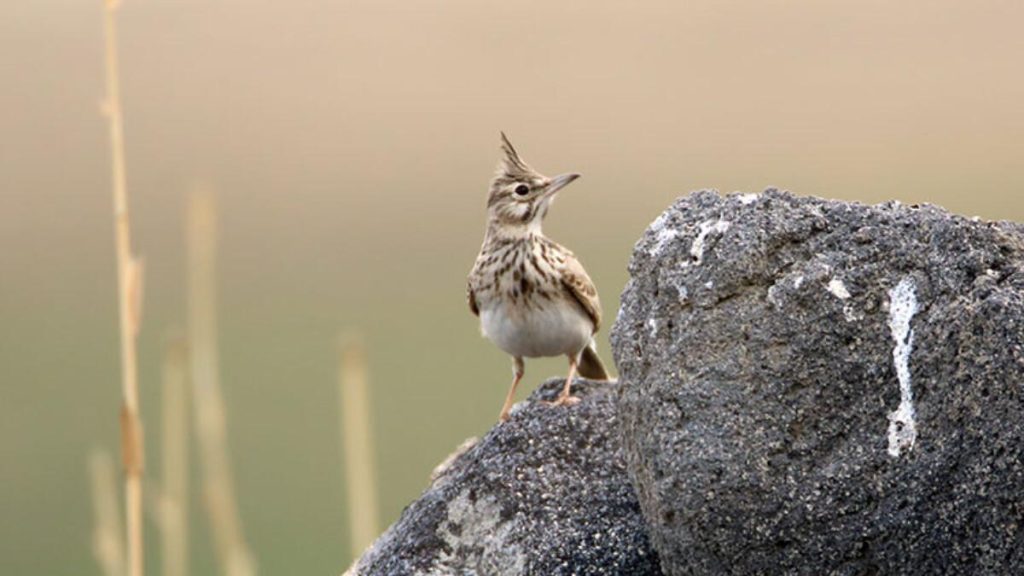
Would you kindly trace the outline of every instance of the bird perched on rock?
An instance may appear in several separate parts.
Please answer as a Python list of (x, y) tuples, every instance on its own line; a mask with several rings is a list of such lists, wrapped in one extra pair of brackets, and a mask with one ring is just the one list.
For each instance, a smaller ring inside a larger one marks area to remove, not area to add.
[(487, 205), (487, 226), (482, 246), (468, 279), (467, 297), (470, 310), (479, 317), (482, 333), (514, 359), (514, 378), (500, 414), (500, 420), (507, 420), (516, 388), (524, 374), (524, 357), (567, 356), (569, 371), (563, 389), (552, 405), (572, 405), (580, 400), (569, 393), (575, 374), (591, 379), (608, 380), (608, 374), (596, 352), (593, 337), (600, 327), (601, 309), (596, 288), (583, 267), (571, 251), (546, 237), (542, 231), (542, 222), (558, 192), (580, 176), (574, 173), (545, 177), (525, 163), (504, 133), (501, 138), (503, 156), (490, 186)]

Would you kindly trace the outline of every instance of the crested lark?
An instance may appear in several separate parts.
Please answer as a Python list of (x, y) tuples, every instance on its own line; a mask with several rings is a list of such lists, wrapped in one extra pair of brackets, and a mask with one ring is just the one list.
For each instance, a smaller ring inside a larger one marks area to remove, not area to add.
[(569, 371), (563, 389), (552, 405), (572, 405), (580, 400), (570, 394), (571, 383), (577, 373), (583, 377), (606, 380), (608, 375), (595, 350), (593, 336), (600, 327), (601, 310), (597, 292), (587, 273), (571, 251), (544, 236), (540, 226), (557, 192), (578, 178), (579, 174), (565, 174), (550, 178), (540, 174), (524, 162), (506, 136), (501, 133), (503, 157), (489, 189), (487, 229), (481, 249), (468, 279), (468, 303), (471, 311), (479, 317), (482, 333), (514, 358), (514, 378), (500, 414), (501, 421), (507, 420), (515, 391), (524, 373), (524, 357), (567, 356)]

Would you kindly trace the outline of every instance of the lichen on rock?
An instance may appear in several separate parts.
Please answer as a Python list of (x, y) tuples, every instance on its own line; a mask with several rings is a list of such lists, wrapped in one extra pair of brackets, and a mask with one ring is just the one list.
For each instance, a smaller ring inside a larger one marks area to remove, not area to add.
[(515, 409), (509, 422), (497, 425), (478, 442), (464, 444), (457, 455), (437, 470), (430, 486), (372, 546), (346, 574), (353, 576), (409, 576), (618, 575), (656, 576), (661, 574), (633, 488), (627, 476), (619, 439), (614, 398), (615, 383), (578, 380), (573, 389), (583, 400), (573, 407), (551, 407), (540, 401), (554, 399), (565, 380), (552, 378)]

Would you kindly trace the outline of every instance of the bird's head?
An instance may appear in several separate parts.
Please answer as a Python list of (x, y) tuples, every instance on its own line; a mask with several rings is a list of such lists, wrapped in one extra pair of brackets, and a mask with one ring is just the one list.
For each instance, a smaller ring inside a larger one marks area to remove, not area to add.
[(489, 224), (514, 229), (534, 230), (538, 229), (558, 191), (578, 178), (580, 174), (568, 173), (553, 177), (548, 177), (536, 171), (523, 161), (505, 134), (501, 133), (502, 150), (503, 154), (494, 178), (491, 182), (488, 201)]

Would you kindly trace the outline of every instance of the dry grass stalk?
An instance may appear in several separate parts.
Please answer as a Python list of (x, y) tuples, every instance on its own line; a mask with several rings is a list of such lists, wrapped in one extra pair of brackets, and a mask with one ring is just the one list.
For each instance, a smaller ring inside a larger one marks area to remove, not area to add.
[(188, 302), (190, 357), (196, 430), (202, 467), (204, 499), (222, 572), (228, 576), (250, 576), (256, 573), (255, 564), (245, 540), (237, 508), (226, 437), (226, 421), (219, 379), (215, 301), (216, 208), (212, 191), (204, 186), (194, 191), (189, 200), (186, 235), (188, 268)]
[(370, 404), (365, 352), (361, 338), (352, 333), (341, 337), (339, 352), (339, 396), (341, 420), (341, 435), (348, 502), (350, 511), (351, 553), (357, 558), (378, 534), (378, 515), (374, 457), (370, 417)]
[(117, 262), (121, 354), (122, 390), (123, 399), (121, 413), (122, 455), (125, 478), (125, 492), (127, 527), (127, 563), (129, 576), (141, 576), (143, 572), (142, 477), (143, 467), (143, 440), (138, 398), (136, 339), (141, 319), (142, 285), (142, 264), (132, 253), (130, 241), (130, 225), (127, 200), (123, 124), (119, 80), (115, 15), (118, 2), (108, 0), (105, 4), (105, 54), (107, 93), (104, 109), (109, 121), (111, 148), (116, 257)]
[(94, 450), (90, 455), (89, 462), (95, 523), (93, 534), (92, 551), (105, 576), (125, 576), (125, 561), (124, 536), (122, 530), (117, 500), (116, 472), (113, 460), (108, 451)]
[(188, 483), (189, 474), (188, 431), (188, 365), (186, 343), (181, 336), (173, 336), (167, 344), (163, 368), (162, 393), (162, 460), (163, 482), (159, 510), (160, 525), (162, 530), (162, 554), (163, 576), (185, 576), (188, 571), (189, 554), (188, 545), (188, 504), (189, 500)]

